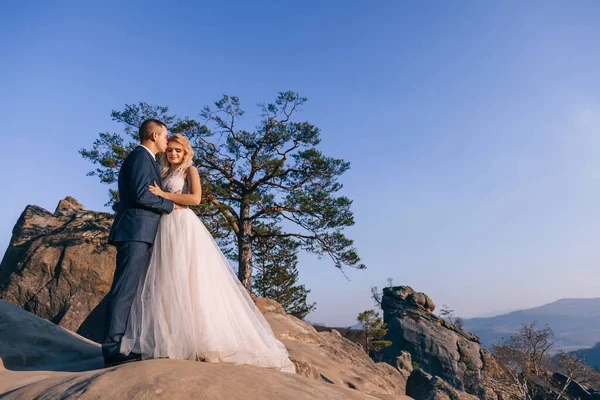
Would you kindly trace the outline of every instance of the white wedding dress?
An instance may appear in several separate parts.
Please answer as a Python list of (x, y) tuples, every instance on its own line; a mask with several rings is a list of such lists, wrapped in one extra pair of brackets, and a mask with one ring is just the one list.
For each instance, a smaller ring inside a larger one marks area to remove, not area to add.
[[(126, 355), (132, 352), (142, 354), (142, 359), (163, 358), (215, 361), (275, 368), (285, 372), (295, 373), (295, 368), (284, 345), (275, 337), (269, 325), (231, 269), (227, 260), (204, 225), (191, 209), (177, 209), (161, 218), (148, 270), (140, 281), (131, 311), (126, 332), (121, 343), (121, 353)], [(163, 189), (172, 193), (188, 193), (187, 183), (182, 174), (171, 174), (163, 180)]]

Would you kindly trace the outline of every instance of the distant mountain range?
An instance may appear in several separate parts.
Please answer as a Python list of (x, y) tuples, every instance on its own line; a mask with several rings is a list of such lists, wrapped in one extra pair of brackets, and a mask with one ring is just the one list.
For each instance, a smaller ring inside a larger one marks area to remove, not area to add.
[(529, 309), (516, 311), (492, 317), (464, 319), (464, 329), (478, 335), (485, 346), (489, 347), (508, 338), (520, 328), (522, 323), (529, 323), (536, 321), (540, 327), (547, 325), (552, 329), (557, 339), (557, 346), (568, 351), (583, 348), (590, 348), (600, 341), (600, 298), (592, 298), (582, 299), (561, 299), (549, 304)]

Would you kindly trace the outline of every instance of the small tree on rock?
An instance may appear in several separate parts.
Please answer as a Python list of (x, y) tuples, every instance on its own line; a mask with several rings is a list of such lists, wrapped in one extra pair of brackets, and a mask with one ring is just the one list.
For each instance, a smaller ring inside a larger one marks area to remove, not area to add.
[(374, 310), (370, 309), (360, 313), (357, 318), (357, 321), (362, 325), (365, 336), (365, 351), (371, 355), (380, 351), (384, 348), (389, 346), (393, 343), (391, 341), (382, 339), (386, 335), (388, 330), (381, 316)]
[(450, 307), (444, 304), (439, 312), (440, 317), (447, 320), (452, 324), (454, 324), (454, 319), (453, 321), (454, 315), (454, 310), (449, 308)]
[(463, 318), (459, 317), (456, 317), (454, 321), (454, 325), (459, 328), (462, 329), (464, 325), (464, 321)]

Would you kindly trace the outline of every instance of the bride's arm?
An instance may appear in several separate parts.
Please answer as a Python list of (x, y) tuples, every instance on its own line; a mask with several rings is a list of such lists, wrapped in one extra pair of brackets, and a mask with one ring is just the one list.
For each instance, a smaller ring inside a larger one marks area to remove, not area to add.
[(192, 166), (187, 169), (187, 177), (189, 192), (189, 194), (173, 193), (162, 191), (155, 183), (148, 188), (154, 194), (181, 205), (199, 205), (201, 200), (201, 185), (198, 170)]

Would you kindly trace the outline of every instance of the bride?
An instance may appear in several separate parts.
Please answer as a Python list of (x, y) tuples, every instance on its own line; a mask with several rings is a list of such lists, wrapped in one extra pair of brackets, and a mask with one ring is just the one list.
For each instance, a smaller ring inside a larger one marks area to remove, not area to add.
[[(121, 354), (140, 353), (143, 359), (156, 358), (169, 358), (257, 365), (294, 373), (296, 369), (289, 359), (285, 346), (277, 340), (268, 324), (242, 285), (229, 267), (229, 263), (208, 231), (193, 211), (185, 207), (162, 216), (156, 237), (153, 252), (147, 272), (140, 280), (120, 350)], [(199, 205), (201, 197), (201, 186), (198, 171), (192, 165), (193, 150), (188, 139), (181, 134), (174, 134), (168, 140), (168, 148), (162, 159), (163, 192), (156, 184), (149, 187), (151, 192), (181, 205)]]

